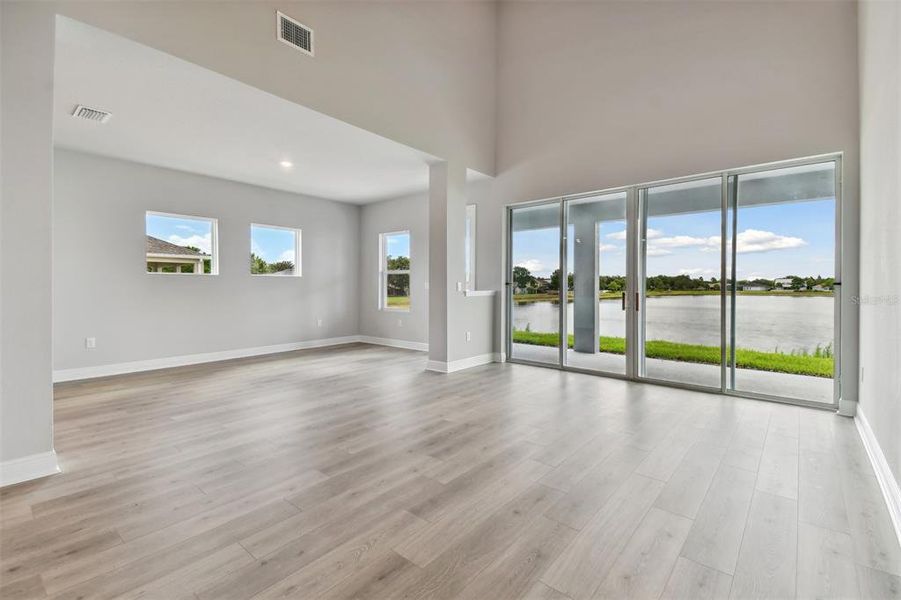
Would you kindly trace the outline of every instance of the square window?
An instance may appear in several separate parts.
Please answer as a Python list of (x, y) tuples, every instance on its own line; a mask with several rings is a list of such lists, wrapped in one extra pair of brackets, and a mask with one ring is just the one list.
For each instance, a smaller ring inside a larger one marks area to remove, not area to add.
[(385, 233), (380, 235), (380, 309), (387, 310), (410, 311), (411, 282), (410, 271), (411, 266), (410, 237), (409, 231)]
[(297, 277), (301, 276), (301, 229), (267, 225), (251, 224), (251, 241), (250, 270), (252, 275), (260, 275)]
[(182, 274), (218, 274), (217, 247), (217, 219), (147, 211), (145, 215), (145, 265), (147, 273)]

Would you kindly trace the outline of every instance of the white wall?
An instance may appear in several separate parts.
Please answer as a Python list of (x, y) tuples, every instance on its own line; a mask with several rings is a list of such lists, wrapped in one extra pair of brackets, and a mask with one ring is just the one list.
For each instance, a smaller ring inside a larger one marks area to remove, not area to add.
[[(429, 250), (428, 227), (428, 200), (425, 193), (365, 205), (361, 207), (359, 276), (360, 282), (359, 311), (360, 335), (428, 345), (428, 262)], [(411, 237), (411, 307), (409, 312), (379, 310), (379, 235), (382, 233), (409, 230)]]
[[(55, 151), (53, 222), (53, 357), (55, 370), (85, 367), (356, 335), (358, 330), (359, 207), (234, 182), (64, 150)], [(219, 276), (162, 275), (145, 273), (144, 259), (145, 212), (149, 210), (218, 218), (219, 241)], [(302, 277), (254, 277), (249, 273), (250, 222), (300, 228), (302, 232)], [(85, 349), (84, 337), (97, 337), (97, 349)]]
[(897, 481), (901, 481), (901, 372), (901, 288), (901, 150), (901, 4), (894, 2), (866, 1), (859, 4), (860, 58), (861, 184), (860, 323), (860, 366), (864, 371), (860, 385), (860, 404)]
[(3, 2), (0, 6), (2, 14), (0, 82), (0, 126), (3, 132), (0, 149), (3, 177), (0, 186), (3, 218), (0, 233), (0, 330), (0, 373), (0, 463), (50, 452), (52, 447), (51, 320), (51, 242), (52, 146), (51, 142), (53, 17), (27, 15), (30, 6)]
[[(503, 2), (499, 8), (497, 177), (494, 194), (497, 211), (505, 204), (836, 151), (845, 151), (843, 213), (845, 236), (843, 303), (844, 397), (856, 399), (857, 310), (849, 298), (857, 292), (858, 238), (858, 129), (856, 4), (852, 2)], [(541, 44), (535, 43), (535, 31), (541, 31)]]

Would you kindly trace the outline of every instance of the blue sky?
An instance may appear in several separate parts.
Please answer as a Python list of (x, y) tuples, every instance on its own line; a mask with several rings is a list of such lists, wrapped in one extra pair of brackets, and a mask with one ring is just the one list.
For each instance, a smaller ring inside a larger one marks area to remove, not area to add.
[(394, 234), (385, 236), (386, 242), (386, 254), (393, 257), (403, 256), (410, 257), (410, 238), (409, 234)]
[(295, 234), (294, 230), (251, 225), (251, 251), (268, 262), (290, 261), (295, 263)]
[(211, 247), (211, 236), (212, 226), (210, 221), (204, 220), (146, 214), (146, 234), (182, 246), (194, 246), (209, 254)]
[[(740, 208), (738, 224), (738, 278), (743, 279), (763, 278), (770, 279), (787, 275), (832, 277), (834, 269), (834, 198), (824, 200)], [(648, 218), (648, 275), (684, 275), (707, 278), (720, 276), (720, 212), (714, 212)], [(557, 229), (513, 232), (513, 263), (530, 269), (534, 275), (546, 277), (558, 266), (559, 242)], [(625, 275), (625, 223), (621, 222), (602, 223), (600, 233), (601, 275)], [(570, 257), (573, 237), (570, 236)]]

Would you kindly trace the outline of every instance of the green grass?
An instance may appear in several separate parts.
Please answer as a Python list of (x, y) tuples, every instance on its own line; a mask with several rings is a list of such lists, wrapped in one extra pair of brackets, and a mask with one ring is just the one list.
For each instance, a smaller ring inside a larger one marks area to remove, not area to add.
[(410, 308), (410, 300), (409, 296), (391, 296), (387, 297), (387, 307), (396, 308)]
[[(780, 352), (766, 352), (737, 348), (736, 353), (736, 364), (737, 368), (832, 378), (834, 366), (831, 348), (819, 348), (812, 354), (788, 354)], [(671, 342), (663, 340), (650, 340), (645, 343), (646, 357), (685, 362), (720, 365), (720, 347)], [(524, 344), (555, 347), (559, 342), (559, 334), (514, 330), (513, 341)], [(625, 354), (625, 338), (600, 336), (600, 351), (615, 354)], [(568, 346), (573, 347), (573, 335), (568, 335)]]

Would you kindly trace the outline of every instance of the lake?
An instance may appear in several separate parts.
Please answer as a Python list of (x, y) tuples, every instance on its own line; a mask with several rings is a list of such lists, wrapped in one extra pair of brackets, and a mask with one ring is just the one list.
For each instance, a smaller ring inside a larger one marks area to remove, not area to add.
[[(786, 296), (737, 296), (736, 315), (736, 347), (766, 351), (778, 350), (782, 352), (805, 349), (812, 352), (819, 344), (822, 348), (832, 342), (834, 325), (833, 316), (834, 302), (832, 297)], [(720, 297), (711, 295), (700, 296), (673, 296), (651, 297), (647, 299), (646, 320), (647, 339), (719, 346), (720, 340)], [(553, 332), (558, 330), (559, 304), (551, 301), (514, 302), (513, 321), (515, 329), (525, 329), (527, 325), (535, 332)], [(625, 337), (625, 312), (621, 310), (621, 300), (599, 300), (601, 336)], [(573, 310), (567, 310), (569, 329), (572, 332)]]

